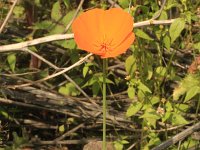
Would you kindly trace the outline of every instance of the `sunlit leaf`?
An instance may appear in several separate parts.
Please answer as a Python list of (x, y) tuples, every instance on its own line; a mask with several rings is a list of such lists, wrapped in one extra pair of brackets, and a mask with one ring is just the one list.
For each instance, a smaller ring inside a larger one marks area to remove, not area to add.
[(66, 26), (72, 19), (75, 12), (75, 10), (74, 10), (67, 12), (67, 13), (63, 18), (61, 21), (63, 24), (64, 25)]
[(46, 30), (51, 27), (53, 23), (51, 23), (53, 22), (49, 20), (45, 20), (40, 22), (35, 23), (34, 29), (42, 29)]
[(89, 67), (88, 66), (84, 66), (83, 69), (83, 77), (85, 77), (89, 69)]
[(142, 103), (138, 101), (139, 102), (133, 102), (129, 107), (127, 110), (126, 115), (128, 117), (130, 117), (136, 114), (142, 107)]
[(165, 67), (160, 66), (156, 68), (156, 71), (157, 75), (162, 76), (160, 77), (164, 77), (166, 75), (166, 71), (167, 71)]
[(194, 48), (200, 51), (200, 42), (196, 43), (193, 45)]
[(188, 122), (184, 117), (179, 114), (175, 113), (173, 113), (171, 117), (173, 117), (171, 119), (173, 120), (171, 120), (173, 125), (181, 125), (189, 123)]
[(143, 115), (140, 116), (140, 118), (143, 118), (147, 120), (147, 122), (155, 128), (156, 128), (156, 121), (161, 118), (160, 115), (158, 115), (154, 109), (150, 108), (148, 108)]
[(146, 85), (141, 82), (139, 82), (139, 84), (138, 89), (142, 90), (144, 92), (151, 93), (151, 91)]
[(179, 84), (174, 90), (173, 93), (173, 98), (174, 100), (178, 100), (181, 95), (183, 95), (192, 88), (197, 86), (200, 87), (200, 77), (198, 75), (192, 74), (190, 74), (186, 76)]
[(62, 18), (61, 9), (60, 2), (58, 1), (54, 3), (53, 6), (52, 10), (51, 11), (51, 17), (54, 21), (58, 21)]
[(136, 29), (135, 32), (136, 36), (137, 36), (144, 39), (152, 41), (153, 39), (147, 34), (142, 30), (140, 29)]
[(185, 27), (185, 20), (183, 18), (179, 18), (175, 20), (170, 26), (169, 32), (171, 39), (171, 43), (173, 43), (180, 35), (182, 31)]
[(68, 83), (64, 86), (60, 87), (58, 91), (60, 91), (58, 92), (64, 95), (71, 96), (76, 96), (80, 95), (80, 93), (72, 83)]
[(136, 58), (132, 55), (128, 57), (125, 62), (125, 68), (127, 73), (131, 76), (135, 73), (136, 69)]
[(134, 99), (135, 97), (135, 88), (131, 86), (129, 86), (127, 92), (130, 99)]
[(121, 7), (122, 6), (124, 8), (128, 8), (129, 6), (129, 0), (118, 0), (118, 1)]
[(10, 54), (7, 56), (7, 60), (11, 70), (12, 70), (13, 73), (15, 71), (16, 59), (16, 54), (12, 54), (14, 53)]
[(200, 87), (198, 86), (193, 86), (195, 87), (191, 87), (186, 93), (186, 95), (184, 101), (185, 102), (186, 102), (192, 98), (199, 93), (200, 93)]
[(171, 42), (170, 41), (170, 37), (167, 35), (165, 35), (163, 39), (163, 42), (165, 46), (167, 49), (168, 50), (170, 50)]
[(13, 11), (13, 15), (14, 14), (16, 18), (19, 18), (23, 16), (24, 15), (24, 11), (25, 11), (24, 7), (20, 6), (15, 6)]
[(65, 131), (65, 126), (64, 125), (60, 125), (59, 128), (59, 132), (62, 133)]

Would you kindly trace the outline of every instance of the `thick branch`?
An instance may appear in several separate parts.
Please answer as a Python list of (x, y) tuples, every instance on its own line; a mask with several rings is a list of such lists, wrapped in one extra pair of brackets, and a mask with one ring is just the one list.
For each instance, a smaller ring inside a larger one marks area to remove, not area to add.
[(19, 43), (6, 45), (2, 46), (0, 46), (0, 52), (5, 52), (9, 51), (18, 50), (22, 49), (26, 47), (35, 45), (48, 42), (55, 41), (59, 40), (70, 39), (74, 37), (74, 34), (57, 34), (48, 36), (40, 38), (39, 38), (32, 40)]
[[(43, 43), (54, 41), (68, 39), (70, 39), (74, 37), (74, 34), (58, 34), (54, 35), (48, 36), (40, 38), (39, 38), (32, 40), (19, 43), (6, 45), (2, 46), (0, 46), (0, 52), (5, 52), (19, 50), (29, 46), (31, 46)], [(157, 25), (161, 24), (165, 25), (170, 24), (175, 20), (173, 19), (171, 20), (149, 20), (141, 22), (135, 23), (134, 24), (134, 28), (135, 28), (151, 25)]]
[(151, 150), (162, 150), (166, 149), (170, 146), (176, 143), (181, 140), (182, 140), (191, 134), (195, 131), (200, 129), (200, 122), (199, 122), (194, 125), (185, 130), (180, 133), (169, 139), (163, 143), (162, 143)]

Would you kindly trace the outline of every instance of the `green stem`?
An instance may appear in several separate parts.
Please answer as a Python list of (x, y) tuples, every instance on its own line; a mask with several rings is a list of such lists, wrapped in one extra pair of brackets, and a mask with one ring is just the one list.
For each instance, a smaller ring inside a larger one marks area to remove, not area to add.
[(106, 150), (106, 65), (107, 67), (106, 62), (107, 62), (106, 59), (103, 59), (103, 150)]
[(197, 103), (196, 115), (198, 118), (198, 113), (200, 105), (200, 96), (199, 94), (198, 105)]

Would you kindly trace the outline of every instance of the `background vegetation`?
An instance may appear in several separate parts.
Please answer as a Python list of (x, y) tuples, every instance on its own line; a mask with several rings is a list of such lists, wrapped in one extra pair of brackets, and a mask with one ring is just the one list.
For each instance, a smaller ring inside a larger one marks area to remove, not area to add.
[[(108, 140), (113, 142), (116, 150), (127, 149), (150, 149), (173, 137), (193, 125), (199, 122), (200, 90), (200, 73), (199, 69), (200, 59), (199, 55), (200, 51), (200, 4), (199, 0), (119, 0), (115, 2), (108, 0), (36, 0), (19, 0), (15, 6), (11, 16), (0, 34), (0, 131), (1, 147), (7, 149), (39, 148), (50, 149), (82, 149), (85, 144), (92, 141), (101, 140), (101, 127), (102, 122), (101, 109), (102, 81), (102, 62), (99, 57), (91, 55), (87, 59), (83, 59), (88, 54), (77, 48), (73, 38), (51, 41), (46, 43), (40, 42), (31, 46), (7, 50), (1, 45), (8, 45), (14, 43), (18, 43), (57, 34), (62, 35), (71, 33), (70, 25), (76, 15), (89, 9), (98, 8), (107, 9), (111, 7), (121, 7), (132, 15), (135, 23), (142, 22), (148, 20), (152, 24), (145, 26), (141, 25), (133, 29), (137, 38), (126, 54), (109, 60), (107, 81), (108, 93)], [(200, 132), (195, 132), (183, 139), (178, 138), (178, 144), (172, 143), (169, 149), (173, 150), (199, 149)], [(0, 0), (0, 21), (2, 25), (14, 1), (8, 0)], [(64, 74), (51, 78), (50, 76), (76, 63), (81, 59), (85, 61)], [(161, 20), (158, 25), (153, 25), (155, 20)], [(170, 24), (164, 21), (174, 19)], [(39, 81), (45, 78), (49, 78), (48, 80)]]

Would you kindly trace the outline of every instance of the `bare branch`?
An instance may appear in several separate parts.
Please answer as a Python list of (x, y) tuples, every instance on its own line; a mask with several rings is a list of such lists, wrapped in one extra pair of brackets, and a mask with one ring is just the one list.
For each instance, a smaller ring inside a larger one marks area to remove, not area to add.
[(26, 47), (35, 45), (48, 42), (55, 41), (59, 40), (70, 39), (74, 37), (74, 34), (56, 34), (54, 35), (47, 36), (45, 37), (39, 38), (32, 40), (19, 43), (6, 45), (2, 46), (0, 46), (0, 52), (2, 52), (13, 51), (22, 49)]
[[(34, 84), (43, 82), (44, 81), (51, 79), (64, 73), (72, 69), (72, 68), (76, 67), (80, 65), (91, 56), (94, 54), (89, 53), (91, 54), (86, 55), (85, 57), (78, 61), (74, 64), (56, 73), (48, 76), (42, 79), (35, 81), (34, 80)], [(19, 85), (13, 86), (11, 87), (13, 88), (17, 88), (27, 86), (32, 85), (32, 83), (28, 83), (26, 84)]]
[(194, 125), (185, 130), (184, 130), (173, 137), (164, 142), (157, 146), (152, 149), (153, 150), (161, 150), (166, 149), (170, 146), (178, 142), (179, 141), (183, 140), (185, 138), (190, 135), (195, 131), (200, 129), (200, 122), (199, 122)]
[[(54, 41), (68, 39), (72, 39), (74, 36), (74, 34), (58, 34), (54, 35), (48, 36), (40, 38), (39, 38), (32, 40), (19, 43), (6, 45), (2, 46), (0, 46), (0, 52), (5, 52), (19, 50), (29, 46), (31, 46), (43, 43)], [(150, 25), (157, 25), (161, 24), (165, 25), (170, 24), (176, 19), (172, 19), (170, 20), (149, 20), (141, 22), (135, 23), (134, 24), (134, 28), (137, 28)]]
[(121, 8), (117, 3), (112, 0), (108, 0), (109, 3), (113, 6), (117, 8)]
[(150, 25), (167, 25), (172, 23), (172, 21), (173, 23), (175, 19), (165, 20), (154, 20), (150, 19), (150, 20), (139, 22), (134, 24), (134, 28), (137, 28)]
[(73, 22), (77, 15), (84, 2), (84, 0), (81, 0), (77, 9), (76, 10), (75, 15), (74, 13), (73, 17), (69, 23), (66, 27), (64, 32), (65, 34)]
[(2, 32), (4, 28), (10, 17), (11, 16), (15, 6), (16, 6), (18, 0), (15, 0), (13, 3), (13, 4), (5, 19), (3, 23), (0, 28), (0, 34)]

